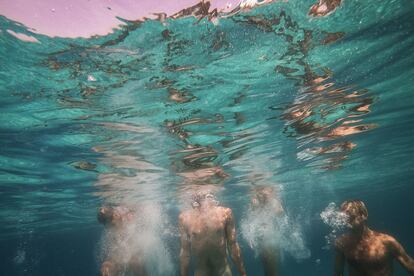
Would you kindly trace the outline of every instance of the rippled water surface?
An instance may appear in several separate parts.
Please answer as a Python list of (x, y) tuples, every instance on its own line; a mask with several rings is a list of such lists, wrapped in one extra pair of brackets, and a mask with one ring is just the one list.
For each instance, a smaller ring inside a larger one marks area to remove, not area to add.
[[(412, 214), (413, 142), (414, 102), (412, 95), (414, 84), (414, 4), (410, 1), (348, 1), (327, 17), (311, 18), (307, 14), (312, 1), (294, 1), (275, 3), (233, 15), (212, 20), (189, 17), (161, 20), (127, 21), (124, 27), (107, 36), (84, 39), (52, 38), (31, 33), (20, 24), (0, 16), (0, 129), (0, 233), (2, 261), (7, 275), (91, 275), (98, 272), (102, 228), (96, 220), (97, 209), (104, 204), (123, 205), (139, 204), (155, 206), (148, 216), (156, 215), (157, 234), (163, 242), (156, 240), (149, 248), (165, 246), (164, 270), (152, 271), (156, 275), (174, 275), (178, 269), (178, 249), (177, 216), (180, 210), (189, 207), (192, 192), (205, 189), (215, 194), (221, 204), (233, 208), (248, 273), (261, 275), (260, 263), (254, 251), (255, 216), (249, 213), (249, 202), (256, 187), (271, 186), (278, 192), (287, 217), (271, 226), (275, 233), (264, 233), (281, 241), (282, 255), (280, 264), (282, 275), (330, 275), (333, 251), (325, 238), (331, 232), (318, 215), (332, 202), (338, 204), (347, 198), (361, 198), (367, 203), (372, 227), (395, 235), (410, 254), (414, 254)], [(36, 38), (36, 42), (23, 42), (12, 33), (22, 33)], [(406, 275), (398, 269), (396, 275)]]

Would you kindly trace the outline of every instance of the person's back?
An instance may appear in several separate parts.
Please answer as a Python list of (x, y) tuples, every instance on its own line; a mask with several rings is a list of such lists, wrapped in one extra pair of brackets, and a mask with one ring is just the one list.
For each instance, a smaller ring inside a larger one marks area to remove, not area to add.
[(183, 213), (181, 217), (184, 225), (185, 225), (187, 234), (191, 242), (191, 251), (194, 257), (196, 264), (196, 269), (195, 273), (208, 271), (210, 275), (222, 275), (229, 267), (227, 260), (226, 246), (227, 246), (225, 229), (228, 216), (227, 213), (231, 213), (230, 209), (222, 207), (217, 206), (209, 208), (208, 210), (191, 210), (185, 213)]
[(243, 264), (241, 258), (240, 249), (236, 241), (235, 227), (231, 209), (225, 207), (217, 206), (213, 203), (204, 201), (192, 210), (184, 211), (179, 217), (181, 240), (181, 250), (180, 254), (181, 264), (181, 275), (189, 275), (190, 251), (194, 260), (195, 275), (217, 276), (224, 275), (231, 275), (231, 270), (227, 258), (227, 247), (231, 254), (231, 256), (241, 275), (245, 275)]

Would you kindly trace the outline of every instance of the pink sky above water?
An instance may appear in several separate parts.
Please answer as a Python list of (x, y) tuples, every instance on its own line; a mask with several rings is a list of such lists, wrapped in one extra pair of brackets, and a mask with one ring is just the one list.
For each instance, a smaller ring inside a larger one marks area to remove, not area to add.
[[(182, 9), (196, 4), (199, 0), (178, 0), (180, 1), (169, 0), (80, 0), (0, 0), (0, 15), (4, 15), (8, 18), (21, 23), (29, 28), (33, 29), (34, 32), (50, 36), (67, 37), (89, 37), (95, 35), (104, 35), (112, 31), (121, 22), (114, 16), (118, 16), (125, 19), (133, 20), (151, 16), (151, 13), (158, 12), (165, 12), (169, 15), (174, 13)], [(212, 8), (225, 9), (230, 4), (233, 8), (238, 4), (239, 0), (211, 0)]]

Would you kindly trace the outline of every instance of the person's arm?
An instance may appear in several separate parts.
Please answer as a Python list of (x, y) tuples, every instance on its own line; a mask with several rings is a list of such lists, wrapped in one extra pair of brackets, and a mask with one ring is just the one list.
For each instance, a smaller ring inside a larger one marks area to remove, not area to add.
[(277, 198), (273, 197), (271, 200), (272, 208), (274, 213), (276, 217), (283, 215), (284, 213), (284, 209), (281, 203)]
[(226, 231), (227, 243), (229, 250), (231, 254), (231, 258), (241, 276), (245, 276), (246, 274), (241, 254), (241, 251), (236, 238), (236, 232), (234, 219), (232, 213), (232, 212), (229, 208), (228, 211), (227, 216)]
[(345, 261), (345, 257), (343, 253), (339, 248), (339, 243), (337, 240), (336, 245), (336, 247), (335, 252), (336, 250), (335, 259), (334, 276), (344, 276), (344, 269)]
[(394, 238), (389, 236), (389, 240), (391, 247), (392, 252), (394, 256), (403, 267), (412, 275), (414, 275), (414, 261), (406, 252), (402, 245)]
[(182, 213), (179, 217), (179, 223), (180, 239), (181, 243), (180, 256), (180, 275), (183, 276), (188, 276), (189, 274), (190, 254), (190, 240), (184, 225), (184, 218)]

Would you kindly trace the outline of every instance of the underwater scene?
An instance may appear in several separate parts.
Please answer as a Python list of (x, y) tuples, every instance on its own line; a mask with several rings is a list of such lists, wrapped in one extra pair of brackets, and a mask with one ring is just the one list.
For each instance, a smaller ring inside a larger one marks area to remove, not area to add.
[(303, 0), (271, 1), (245, 0), (222, 8), (213, 6), (207, 1), (196, 2), (169, 13), (153, 13), (151, 17), (130, 19), (117, 17), (120, 25), (108, 33), (86, 37), (47, 35), (9, 17), (1, 9), (8, 5), (5, 0), (0, 7), (0, 275), (193, 275), (200, 276), (243, 275), (322, 276), (365, 275), (369, 276), (414, 275), (414, 217), (410, 210), (414, 210), (414, 97), (414, 3), (409, 0)]

